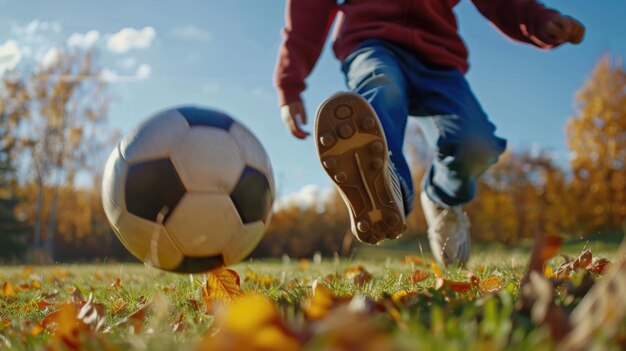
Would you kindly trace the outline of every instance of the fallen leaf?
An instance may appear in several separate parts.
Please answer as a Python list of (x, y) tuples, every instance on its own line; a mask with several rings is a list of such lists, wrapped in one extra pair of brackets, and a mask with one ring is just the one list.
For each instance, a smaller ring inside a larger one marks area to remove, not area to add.
[(553, 235), (545, 236), (545, 241), (541, 251), (541, 259), (545, 262), (551, 258), (559, 251), (563, 241), (563, 237)]
[(480, 291), (484, 293), (489, 293), (498, 291), (502, 288), (504, 284), (504, 280), (496, 276), (492, 275), (493, 276), (490, 276), (485, 279), (479, 281), (477, 285), (478, 285), (479, 292)]
[(80, 309), (74, 303), (62, 303), (57, 310), (49, 314), (42, 320), (41, 324), (52, 332), (53, 338), (52, 343), (58, 342), (64, 345), (71, 350), (79, 350), (79, 338), (81, 334), (89, 332), (89, 327), (76, 317)]
[(429, 274), (426, 272), (422, 270), (415, 270), (410, 276), (409, 278), (412, 283), (415, 284), (421, 282), (425, 280), (429, 277)]
[(176, 332), (180, 332), (186, 329), (187, 327), (186, 320), (185, 322), (185, 317), (183, 313), (180, 313), (179, 315), (173, 323), (172, 326), (172, 331), (176, 333)]
[(373, 277), (372, 274), (367, 271), (361, 263), (359, 265), (349, 268), (344, 272), (344, 276), (349, 280), (355, 285), (361, 287), (372, 280)]
[(316, 320), (325, 317), (334, 304), (333, 295), (330, 289), (325, 286), (321, 284), (315, 284), (312, 290), (312, 294), (311, 298), (305, 301), (303, 310), (306, 317), (311, 320)]
[(431, 267), (433, 271), (433, 272), (437, 278), (443, 278), (443, 276), (437, 263), (433, 262), (431, 262)]
[(587, 267), (588, 271), (595, 274), (603, 274), (605, 270), (610, 263), (607, 259), (601, 258)]
[(408, 255), (404, 257), (404, 263), (407, 264), (411, 264), (415, 265), (424, 266), (426, 265), (426, 262), (422, 257), (418, 256), (412, 256)]
[(305, 258), (298, 260), (298, 266), (299, 268), (304, 270), (308, 269), (310, 265), (310, 261), (307, 259), (303, 259)]
[(205, 282), (202, 287), (202, 295), (206, 305), (206, 312), (213, 315), (217, 304), (226, 304), (231, 303), (234, 297), (241, 295), (240, 286), (240, 276), (233, 270), (221, 267), (208, 273)]
[(2, 290), (4, 294), (4, 296), (9, 297), (13, 296), (15, 293), (15, 291), (11, 282), (7, 281), (5, 281), (2, 287)]
[(469, 291), (473, 285), (469, 282), (461, 282), (455, 281), (445, 280), (445, 285), (452, 291), (458, 293), (463, 293)]
[(140, 334), (143, 329), (146, 317), (148, 312), (152, 306), (151, 302), (144, 304), (132, 313), (111, 327), (106, 330), (109, 331), (113, 329), (113, 328), (126, 327), (126, 326), (130, 327), (135, 334)]
[(40, 334), (44, 331), (45, 328), (40, 324), (36, 322), (30, 330), (30, 335), (34, 337)]
[(294, 351), (302, 349), (301, 343), (282, 320), (275, 307), (273, 302), (263, 295), (240, 295), (233, 299), (232, 303), (217, 311), (215, 322), (218, 332), (209, 334), (205, 337), (199, 346), (197, 350), (209, 350), (232, 351), (247, 350), (280, 351)]
[(268, 275), (262, 275), (260, 276), (255, 273), (252, 271), (248, 270), (245, 277), (246, 281), (248, 281), (253, 282), (266, 288), (270, 288), (273, 284), (277, 283), (277, 280), (272, 277)]
[(118, 276), (109, 287), (108, 290), (114, 290), (121, 289), (122, 285), (121, 284), (121, 280)]
[(571, 261), (567, 261), (558, 268), (554, 274), (558, 278), (567, 278), (575, 271), (579, 269), (586, 269), (592, 262), (592, 253), (590, 249), (586, 249), (575, 259)]

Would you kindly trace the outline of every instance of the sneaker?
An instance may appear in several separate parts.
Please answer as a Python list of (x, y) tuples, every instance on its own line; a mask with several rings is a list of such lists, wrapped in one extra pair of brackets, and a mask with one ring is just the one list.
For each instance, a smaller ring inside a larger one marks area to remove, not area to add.
[(351, 217), (351, 229), (359, 241), (375, 244), (384, 239), (395, 239), (407, 229), (401, 189), (395, 170), (389, 158), (389, 153), (385, 136), (377, 114), (366, 100), (358, 94), (347, 92), (341, 92), (331, 96), (322, 103), (318, 109), (315, 125), (315, 138), (318, 155), (324, 169), (334, 182), (349, 210)]
[(421, 194), (421, 203), (428, 227), (428, 237), (432, 253), (436, 261), (445, 265), (457, 263), (465, 264), (469, 258), (470, 248), (470, 239), (469, 234), (470, 222), (467, 214), (463, 212), (460, 206), (456, 206), (447, 208), (443, 208), (434, 203), (423, 191)]

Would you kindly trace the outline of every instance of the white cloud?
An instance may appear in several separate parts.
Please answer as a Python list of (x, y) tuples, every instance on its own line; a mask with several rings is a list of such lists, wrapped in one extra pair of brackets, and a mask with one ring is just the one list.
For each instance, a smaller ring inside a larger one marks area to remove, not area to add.
[(181, 27), (176, 27), (171, 29), (171, 34), (176, 37), (186, 40), (203, 41), (209, 41), (212, 37), (212, 33), (206, 30), (193, 25), (189, 25)]
[(151, 67), (147, 64), (140, 64), (134, 74), (130, 75), (120, 75), (117, 71), (109, 69), (104, 68), (101, 74), (101, 79), (108, 82), (112, 83), (127, 82), (133, 82), (140, 81), (148, 79), (151, 75)]
[(276, 200), (274, 207), (274, 210), (278, 210), (289, 207), (296, 206), (303, 210), (315, 207), (316, 211), (323, 212), (326, 206), (332, 198), (333, 194), (333, 189), (331, 188), (322, 189), (316, 185), (313, 184), (302, 187), (298, 192), (286, 195)]
[(23, 37), (28, 40), (28, 39), (32, 39), (41, 33), (61, 33), (62, 27), (60, 23), (56, 21), (43, 21), (36, 19), (23, 26), (15, 25), (12, 28), (12, 32), (16, 35)]
[(55, 47), (54, 47), (52, 48), (51, 48), (45, 53), (41, 59), (41, 64), (43, 68), (48, 68), (58, 63), (58, 61), (60, 57), (60, 52), (59, 48)]
[(137, 59), (133, 57), (128, 57), (117, 61), (117, 65), (125, 69), (130, 69), (137, 65)]
[(142, 49), (148, 48), (152, 43), (156, 36), (156, 30), (152, 27), (149, 26), (139, 30), (132, 28), (125, 28), (110, 36), (107, 41), (107, 48), (111, 51), (118, 54), (123, 53), (135, 48)]
[(83, 33), (73, 33), (67, 40), (67, 45), (70, 47), (78, 47), (83, 49), (87, 49), (93, 46), (97, 42), (100, 37), (100, 33), (96, 30), (91, 30), (86, 33), (82, 34)]
[(13, 40), (7, 40), (0, 48), (0, 74), (1, 74), (16, 67), (22, 59), (22, 53), (16, 42)]

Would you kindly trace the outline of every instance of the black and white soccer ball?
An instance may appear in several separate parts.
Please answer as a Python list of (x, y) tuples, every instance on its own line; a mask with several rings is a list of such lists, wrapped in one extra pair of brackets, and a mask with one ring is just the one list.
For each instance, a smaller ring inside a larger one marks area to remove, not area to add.
[(177, 272), (191, 273), (207, 271), (220, 265), (229, 265), (242, 260), (258, 245), (269, 223), (275, 191), (272, 169), (269, 159), (262, 145), (246, 127), (225, 113), (210, 109), (195, 107), (180, 107), (155, 114), (125, 136), (110, 155), (105, 168), (102, 187), (104, 209), (108, 219), (118, 237), (128, 250), (139, 259), (160, 269)]

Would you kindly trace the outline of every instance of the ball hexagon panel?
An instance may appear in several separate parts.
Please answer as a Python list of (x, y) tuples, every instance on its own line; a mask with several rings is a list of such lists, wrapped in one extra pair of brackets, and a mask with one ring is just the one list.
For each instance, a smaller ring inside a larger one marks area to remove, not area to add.
[(184, 195), (186, 190), (177, 173), (173, 165), (169, 159), (160, 159), (156, 160), (146, 161), (130, 165), (126, 179), (125, 192), (126, 207), (130, 213), (147, 220), (155, 222), (163, 222), (168, 215), (174, 210), (180, 200)]
[(115, 224), (122, 213), (126, 212), (125, 193), (125, 181), (128, 171), (128, 165), (121, 156), (118, 145), (111, 153), (106, 163), (104, 170), (102, 182), (102, 200), (105, 213), (110, 223)]
[(274, 191), (274, 184), (273, 173), (269, 158), (264, 148), (257, 138), (246, 128), (239, 123), (235, 123), (230, 127), (230, 132), (238, 143), (246, 164), (260, 171), (266, 175), (270, 184), (270, 188)]
[(122, 140), (120, 144), (120, 150), (125, 160), (130, 163), (168, 157), (172, 148), (189, 133), (190, 129), (189, 125), (185, 118), (176, 110), (168, 110), (159, 113), (150, 118), (128, 133)]
[(233, 238), (224, 249), (223, 254), (224, 263), (227, 265), (233, 264), (239, 262), (247, 257), (251, 253), (261, 240), (266, 229), (266, 226), (263, 222), (259, 221), (244, 226), (242, 234)]
[(273, 199), (272, 191), (267, 177), (259, 171), (247, 165), (240, 177), (234, 189), (230, 194), (231, 199), (237, 210), (244, 224), (247, 224), (259, 221), (264, 221), (270, 212)]
[(218, 111), (195, 107), (182, 107), (177, 109), (179, 112), (186, 120), (191, 127), (198, 126), (205, 126), (218, 128), (219, 129), (228, 130), (235, 121), (230, 116)]
[(244, 163), (236, 141), (227, 131), (211, 127), (197, 127), (193, 127), (187, 137), (179, 141), (178, 145), (172, 150), (171, 159), (179, 175), (188, 191), (193, 192), (211, 192), (227, 194), (234, 188), (236, 182), (244, 167)]
[(179, 266), (183, 260), (183, 254), (179, 251), (170, 238), (165, 228), (161, 225), (138, 217), (126, 212), (119, 219), (117, 223), (116, 232), (124, 245), (135, 257), (156, 267), (168, 270), (173, 270)]
[(243, 225), (228, 195), (204, 193), (187, 193), (168, 218), (165, 227), (177, 246), (185, 256), (196, 257), (203, 257), (221, 254), (229, 241), (234, 237), (240, 237)]

